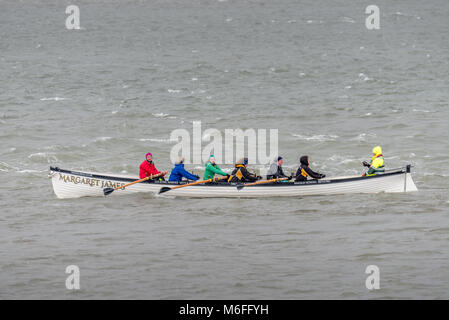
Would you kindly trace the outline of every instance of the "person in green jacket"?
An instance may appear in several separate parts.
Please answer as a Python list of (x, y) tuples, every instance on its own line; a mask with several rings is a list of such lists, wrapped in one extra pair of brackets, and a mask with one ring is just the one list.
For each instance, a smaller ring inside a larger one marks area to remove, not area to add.
[(216, 173), (217, 174), (224, 176), (229, 176), (228, 174), (224, 172), (219, 168), (215, 162), (215, 158), (214, 155), (210, 155), (209, 160), (206, 165), (205, 170), (204, 176), (203, 180), (213, 179)]

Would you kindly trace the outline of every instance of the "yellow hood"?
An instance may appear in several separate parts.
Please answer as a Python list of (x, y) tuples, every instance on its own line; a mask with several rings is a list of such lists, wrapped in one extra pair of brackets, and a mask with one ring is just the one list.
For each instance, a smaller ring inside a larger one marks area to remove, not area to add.
[(372, 151), (373, 155), (372, 159), (374, 159), (378, 157), (380, 155), (382, 155), (382, 148), (379, 146), (375, 146), (377, 147), (374, 147)]

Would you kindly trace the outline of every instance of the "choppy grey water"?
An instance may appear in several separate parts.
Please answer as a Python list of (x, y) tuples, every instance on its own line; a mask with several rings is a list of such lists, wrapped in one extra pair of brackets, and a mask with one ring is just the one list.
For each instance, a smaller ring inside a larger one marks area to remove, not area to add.
[[(373, 1), (381, 10), (380, 30), (370, 31), (365, 28), (365, 1), (163, 1), (79, 1), (81, 30), (66, 30), (65, 25), (67, 1), (0, 1), (0, 205), (0, 298), (89, 299), (129, 298), (180, 299), (296, 299), (449, 298), (448, 199), (449, 4), (446, 0), (418, 1)], [(50, 164), (69, 169), (136, 174), (145, 152), (152, 151), (159, 169), (169, 169), (170, 131), (179, 128), (190, 129), (193, 120), (201, 120), (204, 128), (279, 128), (279, 147), (289, 172), (297, 167), (299, 155), (310, 154), (315, 168), (332, 176), (362, 173), (360, 161), (369, 159), (372, 146), (382, 145), (388, 168), (411, 164), (419, 193), (312, 197), (280, 199), (177, 199), (155, 198), (145, 194), (108, 198), (56, 199), (47, 175)], [(74, 264), (80, 267), (81, 291), (67, 291), (65, 267)], [(380, 269), (380, 290), (369, 291), (365, 286), (365, 267), (376, 264)]]

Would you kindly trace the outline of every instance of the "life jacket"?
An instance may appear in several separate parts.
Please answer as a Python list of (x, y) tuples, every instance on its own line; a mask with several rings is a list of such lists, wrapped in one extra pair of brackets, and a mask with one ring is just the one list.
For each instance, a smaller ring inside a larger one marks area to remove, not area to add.
[(301, 163), (300, 167), (301, 171), (301, 176), (305, 177), (304, 178), (304, 180), (308, 180), (307, 179), (310, 175), (308, 174), (304, 168), (307, 168), (309, 164), (308, 157), (309, 156), (302, 156), (300, 159), (300, 163)]
[(309, 174), (303, 169), (305, 168), (301, 168), (301, 175), (307, 179), (308, 176), (309, 178)]
[(371, 166), (376, 169), (379, 169), (384, 168), (384, 159), (382, 154), (380, 154), (378, 155), (373, 157), (372, 160)]
[(242, 180), (243, 176), (242, 172), (241, 171), (242, 168), (245, 169), (245, 166), (242, 164), (236, 164), (235, 167), (234, 171), (228, 180), (228, 182), (231, 182), (231, 180), (234, 176), (235, 177), (240, 181)]
[(376, 173), (380, 173), (385, 172), (384, 159), (382, 154), (378, 154), (378, 155), (372, 157), (371, 167), (370, 167), (366, 176), (372, 176), (378, 174)]

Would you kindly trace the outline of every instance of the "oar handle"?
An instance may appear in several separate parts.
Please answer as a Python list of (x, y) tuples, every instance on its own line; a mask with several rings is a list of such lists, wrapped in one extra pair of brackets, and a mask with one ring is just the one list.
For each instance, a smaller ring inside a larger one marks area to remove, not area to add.
[(160, 173), (158, 174), (149, 176), (135, 181), (119, 187), (114, 188), (114, 190), (124, 189), (124, 188), (132, 185), (138, 183), (142, 182), (158, 177), (162, 175), (162, 173)]
[(223, 176), (223, 177), (207, 179), (207, 180), (198, 181), (191, 183), (177, 186), (173, 187), (171, 187), (172, 190), (189, 186), (197, 185), (199, 184), (211, 182), (221, 180), (227, 178), (227, 176)]
[(255, 185), (264, 184), (268, 183), (281, 181), (283, 180), (287, 180), (288, 178), (289, 177), (286, 177), (282, 178), (278, 178), (267, 180), (260, 181), (248, 184), (243, 185), (246, 186), (251, 186)]

